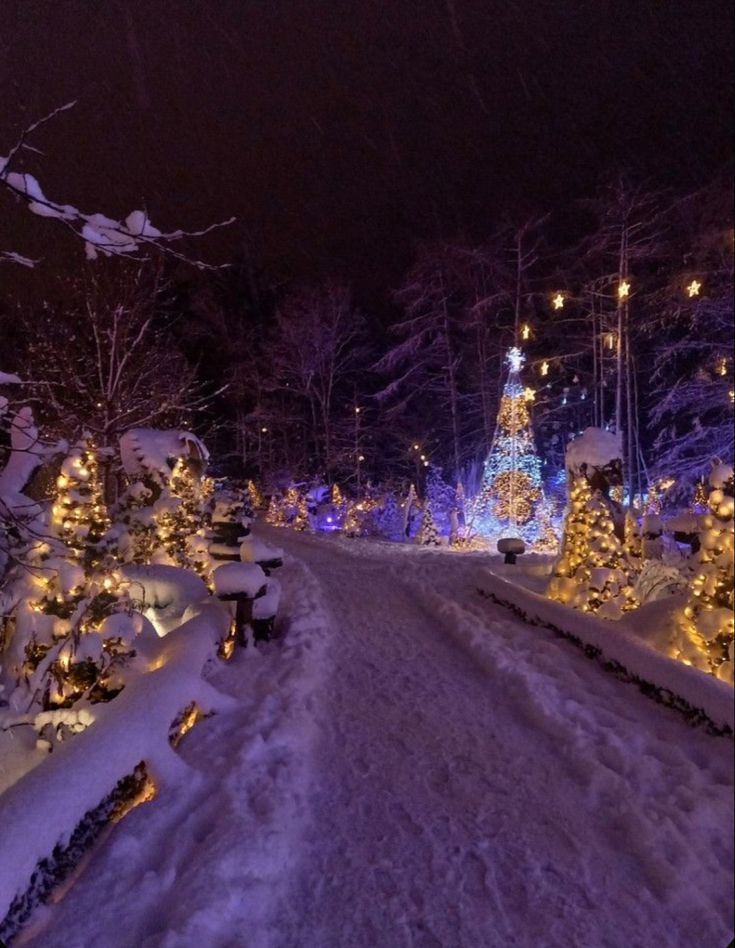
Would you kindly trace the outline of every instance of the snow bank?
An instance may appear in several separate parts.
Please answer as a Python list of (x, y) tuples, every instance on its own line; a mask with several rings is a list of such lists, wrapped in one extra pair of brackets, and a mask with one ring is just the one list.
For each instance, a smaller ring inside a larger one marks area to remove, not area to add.
[(639, 679), (642, 687), (648, 691), (653, 686), (671, 694), (662, 696), (670, 704), (686, 703), (695, 711), (699, 710), (719, 728), (735, 729), (735, 711), (732, 687), (700, 671), (659, 653), (640, 641), (633, 629), (627, 625), (628, 616), (613, 625), (586, 613), (581, 613), (526, 589), (518, 587), (487, 569), (482, 591), (521, 613), (532, 622), (551, 627), (555, 630), (579, 640), (586, 650), (593, 649), (604, 660), (618, 665), (633, 678)]
[(218, 643), (229, 629), (230, 617), (219, 604), (211, 602), (201, 607), (198, 613), (163, 640), (146, 673), (133, 680), (113, 702), (95, 707), (95, 723), (59, 748), (31, 772), (11, 787), (0, 799), (0, 919), (4, 918), (14, 898), (27, 889), (38, 862), (51, 855), (56, 844), (66, 845), (79, 821), (114, 789), (119, 780), (128, 775), (144, 760), (157, 786), (179, 773), (185, 766), (171, 749), (167, 738), (172, 721), (193, 700), (205, 711), (222, 710), (235, 703), (205, 683), (200, 675), (207, 660), (215, 655)]
[(141, 600), (144, 605), (143, 613), (150, 621), (160, 636), (166, 635), (181, 623), (182, 616), (189, 607), (208, 599), (209, 593), (203, 580), (192, 572), (179, 567), (158, 564), (152, 565), (127, 564), (120, 568), (120, 573), (130, 585), (129, 593), (132, 600)]

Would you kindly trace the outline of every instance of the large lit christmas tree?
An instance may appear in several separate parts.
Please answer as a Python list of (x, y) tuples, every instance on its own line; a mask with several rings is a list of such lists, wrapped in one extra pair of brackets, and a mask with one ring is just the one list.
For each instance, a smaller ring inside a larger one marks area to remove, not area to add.
[(518, 536), (532, 542), (539, 535), (538, 508), (543, 498), (541, 475), (541, 461), (537, 454), (531, 424), (529, 405), (534, 396), (533, 391), (523, 385), (520, 374), (525, 358), (519, 348), (511, 347), (506, 357), (509, 373), (502, 395), (494, 437), (484, 467), (481, 488), (473, 504), (473, 525), (477, 532), (490, 537)]

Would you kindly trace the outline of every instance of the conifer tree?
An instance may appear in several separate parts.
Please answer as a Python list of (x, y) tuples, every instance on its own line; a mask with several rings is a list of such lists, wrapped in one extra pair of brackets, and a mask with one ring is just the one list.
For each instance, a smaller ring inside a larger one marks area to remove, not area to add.
[(677, 621), (677, 634), (672, 647), (672, 654), (683, 661), (709, 671), (723, 680), (733, 682), (733, 644), (734, 530), (733, 469), (727, 465), (717, 464), (711, 474), (707, 514), (703, 516), (699, 550), (693, 557), (694, 574), (689, 599)]
[(427, 501), (424, 506), (422, 518), (420, 527), (416, 537), (416, 543), (423, 545), (429, 545), (436, 546), (440, 545), (440, 538), (433, 515), (431, 502)]
[(264, 509), (266, 505), (262, 492), (260, 489), (252, 479), (247, 481), (246, 488), (251, 508), (253, 512)]
[(608, 501), (599, 490), (594, 490), (585, 476), (577, 476), (572, 483), (560, 557), (557, 561), (547, 591), (549, 597), (585, 611), (594, 612), (605, 618), (615, 619), (637, 605), (630, 576), (631, 570), (621, 542), (616, 535)]
[(89, 569), (97, 565), (102, 559), (102, 539), (110, 525), (98, 468), (96, 453), (89, 439), (83, 439), (73, 447), (63, 462), (57, 481), (57, 495), (51, 509), (51, 525), (53, 533), (68, 547), (71, 555), (78, 555), (85, 568)]
[(292, 526), (297, 530), (302, 531), (306, 530), (310, 524), (306, 494), (299, 494), (297, 502), (295, 516), (292, 522)]
[(286, 522), (285, 512), (283, 504), (274, 493), (270, 499), (267, 511), (265, 518), (266, 522), (274, 526), (284, 526)]

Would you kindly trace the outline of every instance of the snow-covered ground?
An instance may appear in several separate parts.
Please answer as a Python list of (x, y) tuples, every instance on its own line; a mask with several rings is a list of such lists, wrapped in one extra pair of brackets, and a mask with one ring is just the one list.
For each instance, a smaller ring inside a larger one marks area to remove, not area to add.
[(211, 683), (239, 699), (238, 707), (202, 722), (180, 744), (188, 775), (128, 816), (95, 851), (58, 904), (39, 910), (18, 944), (71, 948), (133, 946), (236, 946), (285, 948), (557, 946), (587, 948), (610, 946), (724, 946), (732, 936), (733, 746), (728, 738), (711, 736), (607, 674), (566, 642), (525, 624), (477, 594), (487, 570), (485, 557), (262, 529), (261, 535), (285, 548), (283, 638), (216, 670)]

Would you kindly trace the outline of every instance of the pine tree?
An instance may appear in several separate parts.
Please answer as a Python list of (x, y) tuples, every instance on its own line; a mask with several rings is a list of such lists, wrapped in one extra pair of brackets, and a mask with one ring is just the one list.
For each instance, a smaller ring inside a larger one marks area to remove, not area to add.
[(282, 502), (282, 506), (285, 516), (285, 522), (291, 525), (297, 517), (300, 498), (300, 494), (298, 488), (294, 487), (290, 487), (287, 491)]
[(519, 375), (525, 358), (516, 346), (508, 351), (506, 359), (509, 366), (509, 375), (503, 391), (492, 444), (484, 466), (481, 489), (473, 504), (474, 521), (479, 532), (492, 536), (506, 534), (519, 535), (530, 542), (538, 536), (538, 524), (534, 521), (538, 505), (543, 497), (541, 477), (541, 461), (536, 452), (528, 404), (533, 399), (533, 392), (523, 386)]
[(631, 581), (631, 570), (624, 553), (623, 547), (615, 532), (610, 503), (600, 490), (594, 490), (586, 476), (577, 476), (571, 485), (569, 507), (565, 523), (561, 554), (555, 565), (552, 578), (547, 589), (549, 597), (585, 611), (594, 612), (605, 618), (615, 619), (637, 605)]
[(672, 647), (672, 654), (683, 661), (709, 671), (725, 681), (733, 682), (733, 607), (734, 527), (733, 472), (730, 466), (719, 464), (712, 471), (708, 501), (709, 513), (703, 516), (699, 550), (694, 557), (694, 572), (689, 599), (677, 622), (677, 634)]
[(300, 531), (306, 530), (310, 524), (307, 499), (305, 494), (299, 494), (296, 509), (296, 513), (292, 523), (293, 528)]
[(388, 493), (383, 499), (381, 507), (377, 515), (376, 520), (377, 529), (380, 535), (386, 539), (395, 540), (400, 538), (402, 520), (399, 505), (394, 493)]
[(431, 502), (427, 501), (424, 506), (424, 508), (420, 527), (416, 537), (416, 544), (438, 546), (441, 542), (433, 515)]
[(286, 522), (285, 508), (282, 502), (274, 493), (270, 499), (265, 519), (266, 522), (274, 526), (284, 526)]
[(352, 538), (359, 536), (362, 529), (362, 520), (360, 506), (357, 501), (351, 501), (347, 503), (344, 517), (343, 530), (345, 536)]
[(98, 468), (96, 453), (92, 444), (88, 439), (83, 439), (73, 447), (63, 462), (57, 481), (57, 495), (51, 509), (51, 527), (54, 534), (82, 560), (84, 567), (88, 569), (98, 565), (102, 558), (102, 539), (110, 525)]
[(254, 512), (265, 508), (265, 501), (261, 491), (254, 481), (251, 479), (247, 481), (246, 488), (251, 508)]
[(442, 535), (449, 535), (450, 529), (450, 515), (452, 510), (456, 510), (457, 503), (456, 490), (446, 483), (442, 476), (442, 468), (430, 463), (428, 470), (426, 484), (426, 498), (431, 506), (433, 516), (438, 532)]
[(17, 578), (11, 637), (5, 658), (18, 683), (19, 693), (12, 699), (12, 705), (46, 710), (70, 707), (83, 697), (91, 701), (109, 700), (124, 685), (119, 671), (132, 654), (130, 645), (141, 627), (141, 618), (131, 615), (127, 589), (114, 571), (115, 559), (112, 543), (104, 536), (110, 524), (101, 488), (94, 448), (87, 439), (74, 446), (63, 462), (56, 483), (58, 493), (50, 506), (47, 539), (34, 544), (27, 566)]

